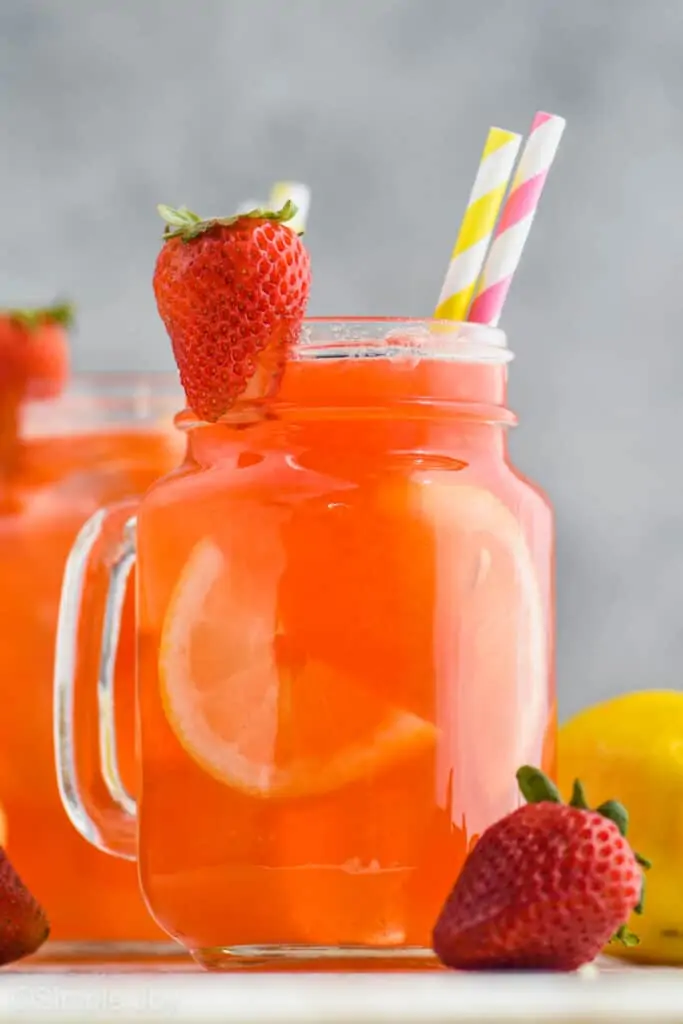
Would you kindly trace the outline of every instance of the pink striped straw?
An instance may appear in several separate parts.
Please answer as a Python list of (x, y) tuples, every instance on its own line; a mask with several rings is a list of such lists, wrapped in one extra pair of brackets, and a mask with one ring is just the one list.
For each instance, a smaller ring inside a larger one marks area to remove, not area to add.
[(467, 319), (471, 321), (494, 326), (498, 324), (507, 295), (532, 225), (549, 170), (556, 154), (566, 123), (562, 117), (544, 112), (537, 112), (533, 120), (530, 133), (526, 143), (490, 248)]

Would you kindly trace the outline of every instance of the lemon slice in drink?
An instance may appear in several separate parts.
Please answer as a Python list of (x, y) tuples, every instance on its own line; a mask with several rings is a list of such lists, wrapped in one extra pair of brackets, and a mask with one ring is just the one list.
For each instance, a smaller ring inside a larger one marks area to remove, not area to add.
[(170, 601), (163, 628), (159, 666), (162, 701), (171, 726), (184, 749), (207, 773), (236, 790), (260, 798), (284, 798), (329, 792), (434, 747), (436, 735), (435, 725), (382, 699), (357, 684), (352, 677), (320, 661), (308, 660), (287, 635), (278, 631), (277, 588), (283, 555), (272, 533), (257, 554), (240, 538), (221, 537), (221, 544), (209, 539), (199, 542), (189, 556)]

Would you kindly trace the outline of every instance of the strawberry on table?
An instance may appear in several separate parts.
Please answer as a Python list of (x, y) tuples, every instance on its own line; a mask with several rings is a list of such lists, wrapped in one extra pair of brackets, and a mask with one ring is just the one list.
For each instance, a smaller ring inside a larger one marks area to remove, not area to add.
[(538, 770), (525, 765), (516, 775), (527, 803), (486, 830), (466, 860), (461, 873), (440, 914), (433, 932), (433, 949), (446, 966), (458, 969), (526, 969), (570, 971), (592, 961), (612, 938), (631, 945), (639, 940), (625, 927), (631, 912), (642, 912), (643, 871), (650, 863), (632, 850), (626, 839), (628, 813), (614, 800), (590, 811), (581, 785), (577, 780), (569, 806), (562, 804), (558, 789)]
[(47, 940), (49, 933), (49, 925), (44, 911), (19, 878), (6, 855), (5, 851), (0, 846), (0, 965), (4, 965), (33, 954)]
[(298, 235), (287, 224), (297, 211), (290, 201), (279, 212), (259, 210), (226, 218), (202, 219), (183, 207), (176, 210), (162, 205), (158, 209), (166, 224), (164, 243), (155, 265), (154, 288), (158, 309), (167, 330), (189, 406), (198, 417), (212, 423), (232, 409), (236, 402), (266, 397), (276, 389), (285, 366), (288, 350), (297, 338), (304, 317), (310, 289), (310, 258)]

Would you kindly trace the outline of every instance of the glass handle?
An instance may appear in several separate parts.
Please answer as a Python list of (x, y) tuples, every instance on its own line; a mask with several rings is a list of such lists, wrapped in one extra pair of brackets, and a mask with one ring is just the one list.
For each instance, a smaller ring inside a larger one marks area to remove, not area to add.
[(119, 769), (115, 714), (115, 670), (123, 610), (128, 580), (136, 559), (135, 542), (136, 519), (132, 517), (125, 522), (120, 549), (111, 561), (108, 586), (105, 603), (97, 692), (99, 756), (103, 779), (107, 790), (115, 804), (131, 818), (136, 815), (136, 803), (125, 787)]
[[(90, 842), (101, 850), (131, 860), (136, 859), (136, 802), (126, 788), (120, 772), (115, 714), (115, 672), (124, 603), (130, 573), (135, 563), (135, 503), (129, 502), (96, 512), (81, 528), (68, 557), (63, 580), (57, 627), (54, 678), (54, 738), (57, 779), (62, 802), (73, 825)], [(92, 698), (92, 681), (81, 678), (89, 660), (84, 657), (81, 642), (84, 630), (91, 631), (100, 621), (101, 625), (97, 638), (96, 739), (84, 712), (88, 695)]]

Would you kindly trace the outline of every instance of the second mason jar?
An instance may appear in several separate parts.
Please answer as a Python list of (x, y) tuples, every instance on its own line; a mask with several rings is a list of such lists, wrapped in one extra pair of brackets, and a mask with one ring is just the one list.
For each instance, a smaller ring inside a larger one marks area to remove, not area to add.
[[(73, 831), (61, 804), (55, 776), (51, 704), (54, 648), (60, 591), (66, 558), (80, 527), (100, 505), (139, 495), (155, 480), (183, 460), (184, 440), (173, 427), (171, 409), (178, 403), (179, 385), (169, 374), (75, 374), (66, 393), (52, 399), (22, 405), (11, 460), (5, 463), (0, 452), (0, 570), (3, 585), (0, 600), (0, 690), (3, 710), (0, 719), (0, 803), (6, 815), (6, 837), (2, 841), (15, 868), (47, 912), (52, 940), (41, 954), (84, 955), (98, 949), (112, 956), (117, 951), (150, 950), (165, 937), (148, 913), (139, 892), (135, 869), (95, 850)], [(128, 602), (117, 676), (123, 697), (118, 710), (126, 741), (122, 746), (121, 768), (132, 785), (134, 643), (132, 602)], [(93, 689), (78, 696), (85, 728), (96, 743), (97, 725), (91, 713)], [(95, 638), (88, 648), (88, 628), (81, 632), (81, 666), (86, 672), (91, 652), (97, 658)]]

